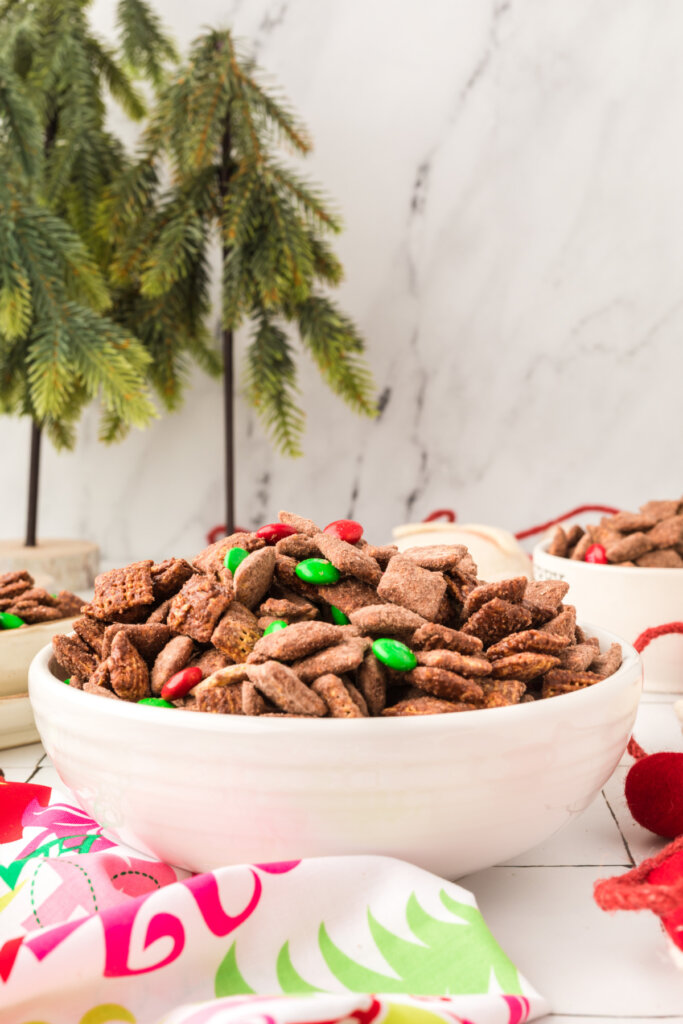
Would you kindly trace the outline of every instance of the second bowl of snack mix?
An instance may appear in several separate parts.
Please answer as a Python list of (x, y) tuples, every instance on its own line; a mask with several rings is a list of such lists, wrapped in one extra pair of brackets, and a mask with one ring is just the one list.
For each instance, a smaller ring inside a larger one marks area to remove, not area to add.
[[(646, 630), (683, 620), (683, 499), (647, 501), (637, 512), (624, 511), (603, 519), (595, 525), (556, 528), (551, 538), (541, 542), (534, 551), (534, 571), (537, 579), (563, 581), (569, 584), (572, 600), (580, 616), (613, 631), (632, 643)], [(683, 636), (674, 634), (658, 637), (643, 652), (645, 689), (683, 694)]]
[(398, 855), (451, 877), (511, 857), (546, 837), (590, 803), (619, 760), (633, 723), (642, 681), (639, 658), (610, 635), (580, 627), (563, 582), (531, 582), (524, 576), (486, 584), (463, 545), (417, 547), (404, 552), (365, 543), (360, 525), (340, 520), (321, 531), (311, 520), (283, 512), (278, 523), (220, 540), (192, 560), (142, 561), (98, 576), (93, 600), (68, 637), (57, 637), (32, 665), (31, 695), (44, 744), (60, 775), (86, 810), (130, 844), (197, 871), (229, 862), (362, 852)]

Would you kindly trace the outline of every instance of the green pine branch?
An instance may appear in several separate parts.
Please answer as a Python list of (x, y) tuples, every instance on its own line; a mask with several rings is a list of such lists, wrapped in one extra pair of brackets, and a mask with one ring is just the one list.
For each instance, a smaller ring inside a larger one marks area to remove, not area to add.
[(175, 46), (169, 35), (163, 29), (161, 21), (150, 6), (143, 0), (119, 0), (117, 8), (117, 25), (119, 30), (122, 52), (129, 65), (157, 87), (162, 84), (166, 76), (166, 62), (176, 62), (177, 56)]

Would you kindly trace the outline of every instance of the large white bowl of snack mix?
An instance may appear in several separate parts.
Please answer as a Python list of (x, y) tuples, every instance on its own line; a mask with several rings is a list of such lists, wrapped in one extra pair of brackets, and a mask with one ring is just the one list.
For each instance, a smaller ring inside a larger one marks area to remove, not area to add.
[(547, 837), (590, 804), (619, 761), (633, 725), (641, 687), (641, 660), (608, 633), (579, 626), (562, 582), (531, 582), (524, 576), (483, 584), (465, 547), (441, 545), (406, 550), (366, 545), (359, 524), (331, 524), (322, 532), (312, 521), (281, 512), (282, 523), (227, 538), (188, 561), (142, 562), (98, 576), (93, 600), (68, 637), (59, 637), (36, 657), (30, 671), (30, 693), (41, 738), (64, 784), (90, 814), (128, 844), (195, 871), (224, 864), (370, 852), (401, 857), (450, 878), (509, 859)]
[[(683, 620), (683, 500), (647, 502), (637, 513), (621, 512), (585, 529), (577, 527), (558, 528), (553, 535), (536, 546), (533, 557), (535, 578), (541, 580), (560, 580), (569, 584), (572, 603), (576, 606), (579, 616), (613, 631), (633, 644), (645, 631)], [(673, 633), (657, 637), (643, 651), (645, 689), (683, 693), (683, 635)]]

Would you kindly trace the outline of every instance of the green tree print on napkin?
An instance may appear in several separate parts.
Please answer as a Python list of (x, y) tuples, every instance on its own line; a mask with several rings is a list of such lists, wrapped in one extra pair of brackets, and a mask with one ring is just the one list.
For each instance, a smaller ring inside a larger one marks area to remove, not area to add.
[(332, 942), (323, 923), (319, 933), (319, 946), (327, 965), (336, 978), (350, 990), (357, 992), (406, 993), (416, 995), (480, 994), (488, 992), (492, 968), (503, 994), (522, 993), (516, 969), (492, 936), (479, 910), (474, 907), (454, 901), (442, 890), (439, 895), (443, 905), (462, 921), (450, 923), (431, 917), (419, 904), (413, 892), (410, 897), (406, 909), (407, 924), (421, 944), (408, 941), (385, 929), (368, 910), (368, 922), (374, 941), (384, 958), (399, 977), (395, 978), (373, 971), (359, 964), (345, 954)]
[[(518, 994), (522, 991), (517, 970), (492, 936), (478, 908), (454, 900), (442, 889), (440, 895), (441, 903), (457, 920), (450, 922), (431, 917), (420, 905), (414, 893), (410, 895), (406, 908), (406, 921), (418, 942), (406, 940), (386, 929), (367, 908), (368, 925), (377, 948), (395, 973), (395, 977), (377, 972), (354, 960), (336, 946), (330, 937), (324, 923), (319, 926), (318, 941), (320, 951), (330, 971), (345, 988), (351, 992), (424, 995), (482, 994), (489, 991), (492, 970), (503, 994)], [(283, 994), (296, 995), (326, 991), (305, 980), (294, 967), (287, 941), (278, 954), (276, 969), (278, 981)], [(254, 993), (237, 967), (236, 946), (234, 942), (218, 968), (215, 983), (216, 996)]]

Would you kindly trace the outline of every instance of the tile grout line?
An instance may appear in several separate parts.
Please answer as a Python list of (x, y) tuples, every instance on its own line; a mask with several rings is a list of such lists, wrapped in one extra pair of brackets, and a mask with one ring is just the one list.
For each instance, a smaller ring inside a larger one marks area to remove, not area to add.
[(625, 849), (630, 862), (629, 866), (634, 867), (636, 866), (636, 862), (633, 856), (626, 838), (621, 828), (615, 813), (607, 797), (604, 788), (601, 792), (610, 814), (612, 817), (617, 828)]

